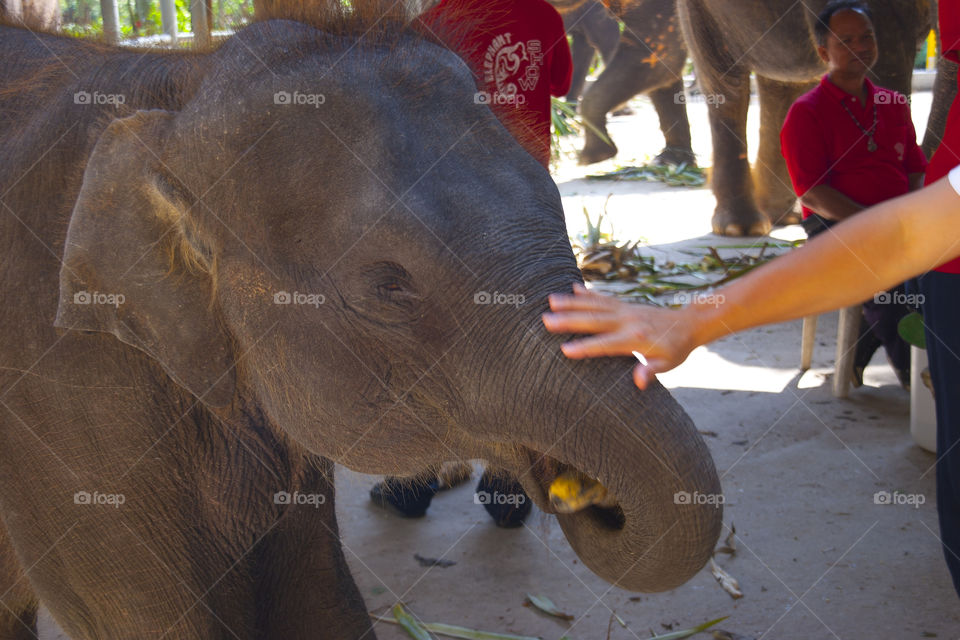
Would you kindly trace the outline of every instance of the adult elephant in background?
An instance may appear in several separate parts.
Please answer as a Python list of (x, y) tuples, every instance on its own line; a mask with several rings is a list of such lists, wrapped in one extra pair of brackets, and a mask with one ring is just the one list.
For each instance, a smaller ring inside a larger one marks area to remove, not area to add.
[(6, 251), (0, 274), (0, 446), (0, 638), (33, 638), (40, 600), (72, 638), (234, 638), (355, 640), (375, 637), (339, 542), (334, 500), (333, 463), (366, 473), (409, 475), (448, 459), (483, 459), (515, 476), (542, 510), (554, 513), (547, 490), (571, 471), (599, 482), (608, 492), (604, 502), (556, 518), (583, 565), (623, 588), (652, 592), (676, 587), (698, 572), (712, 554), (723, 518), (719, 507), (677, 502), (677, 492), (718, 494), (721, 486), (708, 451), (690, 418), (660, 384), (640, 393), (630, 380), (631, 359), (567, 362), (559, 353), (564, 338), (547, 333), (540, 320), (548, 296), (582, 281), (569, 245), (559, 193), (546, 170), (519, 146), (486, 105), (475, 103), (475, 81), (460, 58), (358, 0), (317, 27), (283, 20), (254, 23), (209, 53), (133, 51), (0, 26), (0, 145), (0, 232)]
[[(616, 156), (617, 150), (606, 129), (606, 114), (640, 93), (648, 94), (657, 112), (666, 146), (655, 159), (660, 162), (695, 164), (683, 88), (682, 75), (687, 53), (677, 18), (675, 0), (627, 0), (611, 3), (610, 10), (625, 24), (614, 57), (582, 98), (580, 112), (585, 122), (592, 126), (585, 127), (585, 143), (579, 157), (581, 165), (597, 162)], [(550, 0), (562, 14), (575, 10), (581, 4), (576, 0)]]
[[(686, 42), (690, 48), (702, 92), (713, 99), (709, 113), (713, 145), (712, 189), (718, 201), (711, 225), (715, 233), (732, 236), (764, 235), (773, 225), (797, 220), (794, 208), (796, 199), (780, 150), (779, 133), (789, 107), (826, 69), (817, 52), (812, 28), (827, 0), (796, 2), (789, 0), (746, 1), (742, 0), (676, 0)], [(909, 96), (913, 64), (919, 42), (927, 35), (931, 25), (931, 3), (927, 0), (870, 0), (880, 56), (869, 77), (877, 84)], [(761, 109), (760, 142), (757, 161), (752, 174), (748, 158), (746, 127), (751, 71), (756, 75)]]
[(573, 66), (571, 85), (566, 97), (567, 101), (574, 104), (578, 102), (582, 94), (589, 69), (598, 52), (605, 66), (609, 65), (613, 59), (620, 37), (620, 28), (618, 22), (605, 6), (596, 0), (587, 0), (578, 7), (561, 13), (566, 31), (571, 39), (571, 51)]

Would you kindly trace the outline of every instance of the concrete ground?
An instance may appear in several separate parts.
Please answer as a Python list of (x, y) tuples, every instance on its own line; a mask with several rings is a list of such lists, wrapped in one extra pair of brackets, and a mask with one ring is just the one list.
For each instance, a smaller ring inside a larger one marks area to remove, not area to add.
[[(725, 495), (724, 526), (736, 528), (736, 556), (718, 556), (718, 563), (739, 581), (744, 597), (734, 601), (705, 569), (683, 587), (662, 594), (635, 594), (611, 587), (580, 565), (553, 519), (535, 510), (522, 530), (498, 530), (473, 498), (473, 481), (437, 497), (424, 520), (402, 520), (370, 505), (366, 493), (376, 478), (338, 469), (338, 508), (345, 552), (371, 613), (383, 613), (400, 599), (421, 619), (558, 640), (641, 639), (729, 615), (718, 627), (746, 638), (787, 640), (960, 639), (960, 609), (942, 558), (935, 507), (934, 456), (914, 445), (909, 434), (909, 394), (900, 388), (880, 353), (866, 372), (865, 385), (846, 400), (835, 400), (829, 391), (837, 322), (834, 313), (821, 319), (812, 370), (799, 374), (800, 322), (749, 331), (696, 350), (685, 364), (661, 378), (704, 433), (720, 474)], [(672, 189), (659, 184), (587, 182), (581, 176), (653, 156), (663, 145), (649, 101), (634, 100), (636, 115), (615, 119), (610, 131), (622, 149), (619, 159), (584, 169), (567, 158), (556, 172), (572, 235), (582, 230), (582, 207), (599, 213), (609, 192), (608, 214), (620, 239), (642, 238), (691, 263), (707, 247), (744, 243), (708, 235), (714, 201), (708, 189)], [(710, 164), (710, 143), (705, 104), (689, 105), (696, 149), (703, 164)], [(525, 593), (545, 595), (575, 617), (571, 623), (548, 617), (524, 606)], [(876, 505), (875, 493), (898, 491), (923, 504)], [(408, 638), (399, 628), (379, 622), (374, 629), (381, 640)], [(921, 93), (913, 100), (922, 132), (931, 96)], [(453, 560), (453, 566), (424, 568), (413, 555)], [(777, 237), (794, 238), (803, 235), (796, 227), (776, 231)], [(46, 617), (42, 639), (59, 637)], [(627, 625), (625, 629), (611, 619), (614, 611)], [(750, 131), (757, 131), (754, 107)]]

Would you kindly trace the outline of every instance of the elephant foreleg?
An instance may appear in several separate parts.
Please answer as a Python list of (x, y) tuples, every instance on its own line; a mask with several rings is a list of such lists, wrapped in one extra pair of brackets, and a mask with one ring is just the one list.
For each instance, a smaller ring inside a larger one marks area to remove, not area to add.
[(266, 640), (304, 640), (321, 637), (327, 640), (375, 640), (375, 635), (361, 595), (352, 578), (342, 550), (335, 513), (333, 484), (319, 479), (314, 488), (302, 488), (299, 495), (323, 496), (297, 504), (291, 504), (283, 515), (281, 521), (257, 546), (256, 568), (259, 578), (256, 590), (258, 639)]
[(799, 221), (799, 217), (795, 211), (796, 198), (781, 150), (779, 134), (788, 110), (795, 100), (812, 87), (814, 83), (790, 83), (777, 81), (757, 75), (761, 111), (760, 140), (757, 159), (753, 172), (756, 189), (756, 197), (758, 206), (774, 225), (791, 224)]
[(589, 68), (595, 56), (595, 50), (581, 29), (573, 29), (570, 34), (572, 38), (571, 52), (573, 63), (571, 86), (566, 96), (566, 100), (571, 103), (576, 103), (582, 93)]

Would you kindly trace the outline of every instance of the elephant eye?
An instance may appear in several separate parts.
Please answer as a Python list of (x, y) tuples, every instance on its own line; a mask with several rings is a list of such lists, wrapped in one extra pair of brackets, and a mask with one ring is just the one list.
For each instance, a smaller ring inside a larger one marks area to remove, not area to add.
[(385, 302), (404, 307), (412, 307), (420, 298), (419, 293), (413, 283), (410, 275), (401, 265), (391, 262), (383, 262), (375, 264), (370, 270), (369, 274), (374, 285), (377, 298)]

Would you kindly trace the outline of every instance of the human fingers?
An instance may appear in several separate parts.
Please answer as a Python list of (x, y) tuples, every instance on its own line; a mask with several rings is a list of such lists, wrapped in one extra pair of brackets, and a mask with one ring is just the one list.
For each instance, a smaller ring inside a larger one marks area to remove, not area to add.
[(624, 304), (613, 296), (605, 295), (586, 290), (582, 285), (576, 285), (573, 295), (565, 294), (551, 294), (548, 298), (551, 310), (556, 311), (583, 310), (610, 311), (615, 310)]
[(632, 355), (634, 350), (638, 350), (635, 341), (631, 336), (621, 333), (603, 333), (598, 335), (565, 343), (561, 347), (564, 354), (569, 358), (576, 359), (604, 356)]
[(546, 313), (542, 315), (542, 320), (547, 330), (553, 333), (585, 333), (589, 334), (612, 331), (618, 328), (619, 324), (615, 315), (588, 311), (564, 311), (557, 313)]

